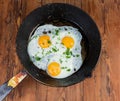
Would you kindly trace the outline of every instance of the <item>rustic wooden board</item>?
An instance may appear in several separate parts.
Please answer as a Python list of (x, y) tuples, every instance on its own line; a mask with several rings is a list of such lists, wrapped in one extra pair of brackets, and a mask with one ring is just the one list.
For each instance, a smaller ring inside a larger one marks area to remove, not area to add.
[(0, 84), (1, 84), (23, 69), (23, 66), (21, 65), (16, 53), (15, 42), (16, 35), (19, 27), (24, 18), (34, 9), (40, 6), (48, 3), (57, 2), (68, 3), (76, 6), (81, 8), (89, 14), (95, 21), (100, 31), (102, 39), (102, 48), (101, 55), (91, 78), (87, 79), (80, 83), (69, 87), (63, 88), (48, 87), (37, 82), (29, 76), (15, 89), (11, 92), (5, 100), (6, 101), (119, 101), (120, 99), (120, 62), (120, 8), (120, 0), (0, 0)]

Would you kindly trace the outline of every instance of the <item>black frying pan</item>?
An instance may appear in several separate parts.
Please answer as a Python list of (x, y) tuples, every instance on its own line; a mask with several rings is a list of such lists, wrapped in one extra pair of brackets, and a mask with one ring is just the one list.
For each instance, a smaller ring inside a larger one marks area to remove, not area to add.
[[(16, 76), (11, 79), (11, 82), (10, 80), (2, 85), (0, 88), (0, 95), (2, 100), (20, 81), (16, 78), (22, 78), (19, 80), (21, 80), (26, 77), (27, 73), (29, 74), (35, 79), (41, 83), (45, 84), (45, 85), (61, 87), (69, 86), (77, 83), (83, 80), (88, 77), (92, 77), (91, 76), (93, 69), (94, 69), (99, 57), (101, 48), (101, 40), (99, 32), (97, 27), (93, 20), (85, 12), (78, 8), (68, 4), (58, 3), (54, 3), (52, 4), (48, 4), (44, 6), (38, 8), (31, 12), (25, 19), (19, 28), (16, 40), (16, 50), (19, 58), (21, 62), (25, 68), (25, 70), (21, 72)], [(46, 74), (46, 73), (39, 69), (30, 61), (27, 51), (28, 37), (29, 39), (30, 34), (32, 34), (38, 26), (48, 23), (53, 24), (58, 26), (65, 25), (70, 25), (74, 27), (77, 27), (82, 34), (83, 38), (83, 40), (82, 41), (84, 49), (83, 47), (84, 60), (83, 64), (79, 70), (77, 72), (70, 76), (66, 78), (62, 79), (56, 79), (52, 78)]]

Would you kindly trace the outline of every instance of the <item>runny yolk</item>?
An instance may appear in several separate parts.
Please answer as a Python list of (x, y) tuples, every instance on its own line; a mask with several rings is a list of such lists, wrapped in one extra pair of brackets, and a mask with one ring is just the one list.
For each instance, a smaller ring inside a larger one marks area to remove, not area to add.
[(48, 74), (52, 76), (56, 76), (60, 74), (61, 70), (60, 68), (60, 64), (56, 62), (51, 62), (48, 66)]
[(65, 46), (67, 47), (65, 48), (72, 48), (74, 45), (74, 39), (73, 38), (69, 36), (65, 36), (62, 40), (62, 44)]
[(48, 48), (51, 44), (50, 37), (47, 35), (43, 35), (41, 36), (40, 36), (38, 40), (38, 44), (43, 48)]

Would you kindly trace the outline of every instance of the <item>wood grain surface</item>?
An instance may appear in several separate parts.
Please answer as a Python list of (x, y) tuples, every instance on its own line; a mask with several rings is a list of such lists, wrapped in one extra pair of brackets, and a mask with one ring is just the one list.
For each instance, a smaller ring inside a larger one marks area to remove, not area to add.
[(24, 68), (20, 63), (16, 53), (16, 46), (15, 41), (17, 32), (19, 27), (23, 20), (30, 12), (36, 8), (48, 3), (57, 2), (68, 3), (76, 6), (82, 9), (90, 15), (94, 20), (99, 28), (102, 39), (102, 48), (101, 55), (94, 71), (91, 78), (89, 78), (80, 83), (65, 88), (49, 87), (41, 84), (37, 82), (29, 76), (16, 88), (11, 92), (5, 100), (6, 101), (120, 101), (120, 0), (0, 0), (0, 84), (1, 84), (8, 80), (14, 75)]

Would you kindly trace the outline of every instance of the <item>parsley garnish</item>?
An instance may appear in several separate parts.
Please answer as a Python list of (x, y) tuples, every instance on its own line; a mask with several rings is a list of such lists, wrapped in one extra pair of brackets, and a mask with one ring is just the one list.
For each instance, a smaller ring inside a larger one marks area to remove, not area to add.
[(66, 58), (70, 58), (71, 56), (70, 55), (66, 55)]
[(70, 58), (72, 54), (72, 50), (71, 52), (69, 48), (66, 48), (68, 49), (64, 52), (62, 53), (66, 55), (66, 58)]
[(61, 69), (66, 69), (68, 67), (61, 67)]
[(42, 54), (44, 54), (44, 49), (42, 49)]
[(81, 55), (77, 54), (76, 57), (79, 57)]
[(60, 58), (59, 60), (61, 64), (63, 62)]
[(71, 69), (67, 69), (67, 71), (71, 71)]
[(55, 31), (56, 33), (54, 34), (58, 35), (59, 31), (57, 28)]
[(36, 56), (35, 55), (35, 59), (38, 61), (42, 60), (41, 59), (40, 57)]
[(51, 53), (53, 52), (50, 50), (48, 51), (47, 51), (46, 55), (50, 54)]
[(55, 36), (52, 36), (52, 38), (55, 38)]
[(48, 44), (51, 44), (51, 42), (52, 41), (48, 40)]
[(58, 50), (56, 46), (52, 48), (52, 51), (56, 52), (60, 50), (59, 49)]
[(66, 55), (72, 55), (72, 50), (71, 52), (69, 48), (67, 48), (66, 53)]

